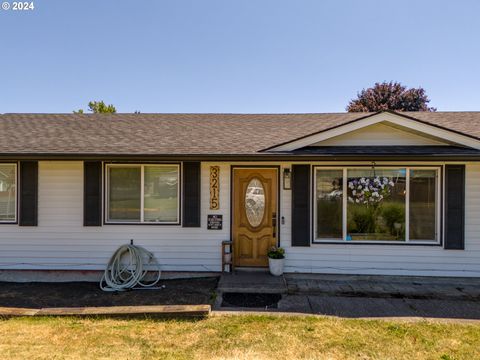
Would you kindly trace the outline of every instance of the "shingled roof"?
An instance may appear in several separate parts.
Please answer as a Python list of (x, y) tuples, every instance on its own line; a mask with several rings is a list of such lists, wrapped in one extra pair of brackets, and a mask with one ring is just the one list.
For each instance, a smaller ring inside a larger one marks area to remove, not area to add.
[[(0, 155), (20, 154), (65, 155), (81, 154), (92, 155), (249, 155), (260, 154), (265, 149), (314, 133), (323, 131), (373, 114), (371, 113), (327, 113), (325, 114), (6, 114), (0, 115)], [(421, 121), (452, 130), (480, 139), (480, 112), (404, 112), (403, 114)]]

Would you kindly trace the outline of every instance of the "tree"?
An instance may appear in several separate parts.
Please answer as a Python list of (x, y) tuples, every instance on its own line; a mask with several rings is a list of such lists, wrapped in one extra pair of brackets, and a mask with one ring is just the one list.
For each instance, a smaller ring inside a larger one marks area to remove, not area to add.
[(430, 101), (423, 88), (412, 88), (408, 89), (399, 82), (390, 82), (376, 83), (372, 88), (364, 89), (357, 94), (357, 99), (351, 100), (346, 108), (347, 112), (373, 112), (385, 110), (404, 111), (436, 111), (436, 108), (427, 106)]
[[(110, 104), (111, 105), (107, 105), (102, 101), (90, 101), (88, 104), (89, 110), (90, 112), (95, 113), (116, 113), (116, 109), (114, 105)], [(85, 110), (81, 109), (77, 110), (79, 111), (73, 111), (74, 113), (79, 114), (83, 114)]]

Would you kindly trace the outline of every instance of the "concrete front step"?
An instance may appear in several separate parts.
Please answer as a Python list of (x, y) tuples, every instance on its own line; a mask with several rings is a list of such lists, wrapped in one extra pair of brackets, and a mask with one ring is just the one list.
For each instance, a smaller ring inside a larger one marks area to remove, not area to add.
[(253, 272), (237, 271), (233, 273), (222, 274), (222, 275), (218, 284), (217, 291), (219, 293), (272, 293), (282, 294), (287, 293), (287, 285), (283, 276), (276, 277), (264, 272)]

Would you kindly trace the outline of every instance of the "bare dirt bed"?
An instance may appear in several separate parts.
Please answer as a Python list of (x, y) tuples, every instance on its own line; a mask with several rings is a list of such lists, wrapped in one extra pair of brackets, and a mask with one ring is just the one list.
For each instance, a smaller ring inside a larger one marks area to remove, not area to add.
[(0, 307), (21, 307), (28, 308), (61, 307), (106, 306), (153, 305), (209, 304), (213, 302), (218, 278), (198, 278), (194, 279), (162, 280), (157, 286), (165, 285), (165, 288), (156, 290), (134, 290), (123, 292), (104, 292), (99, 289), (98, 283), (86, 282), (54, 283), (22, 283), (0, 282)]

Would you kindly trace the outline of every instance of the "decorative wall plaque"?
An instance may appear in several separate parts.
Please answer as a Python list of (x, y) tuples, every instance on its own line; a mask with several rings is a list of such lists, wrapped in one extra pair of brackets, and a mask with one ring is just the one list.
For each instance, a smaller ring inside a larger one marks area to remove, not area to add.
[(222, 230), (223, 224), (223, 215), (209, 214), (207, 216), (207, 229), (210, 230)]
[(219, 198), (220, 182), (219, 184), (220, 178), (220, 167), (218, 166), (210, 166), (210, 210), (219, 210), (220, 208)]

